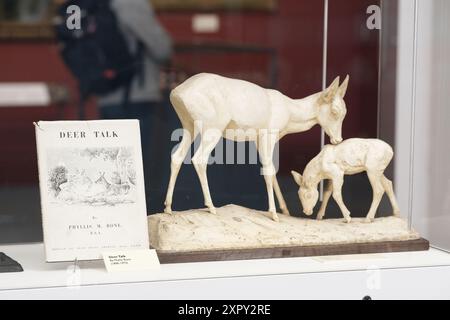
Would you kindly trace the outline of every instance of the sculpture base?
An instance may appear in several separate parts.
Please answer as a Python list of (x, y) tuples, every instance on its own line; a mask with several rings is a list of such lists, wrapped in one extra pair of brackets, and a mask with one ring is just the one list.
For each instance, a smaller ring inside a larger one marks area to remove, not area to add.
[(213, 215), (204, 210), (192, 210), (170, 214), (160, 214), (149, 217), (150, 243), (152, 248), (156, 249), (162, 263), (172, 263), (274, 258), (353, 254), (395, 252), (408, 251), (420, 251), (429, 249), (429, 242), (423, 239), (413, 230), (409, 229), (405, 220), (397, 217), (378, 218), (372, 223), (366, 223), (364, 219), (353, 219), (349, 225), (341, 219), (333, 219), (320, 221), (290, 217), (281, 215), (278, 223), (271, 220), (268, 213), (249, 209), (233, 205), (217, 208), (217, 215)]
[(381, 253), (416, 251), (424, 251), (429, 250), (429, 242), (424, 239), (417, 239), (419, 240), (400, 241), (372, 243), (347, 244), (329, 245), (301, 246), (265, 248), (218, 250), (183, 252), (158, 252), (159, 261), (164, 264), (175, 263), (204, 262), (211, 261), (245, 260), (260, 259), (291, 258), (296, 257), (324, 256), (335, 255), (362, 254)]
[(20, 264), (4, 254), (5, 253), (0, 253), (0, 273), (8, 273), (19, 272), (23, 272), (23, 268)]

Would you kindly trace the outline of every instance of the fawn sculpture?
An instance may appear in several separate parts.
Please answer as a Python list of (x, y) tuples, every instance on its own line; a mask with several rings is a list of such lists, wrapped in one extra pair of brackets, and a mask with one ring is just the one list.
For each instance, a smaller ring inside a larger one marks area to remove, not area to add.
[(347, 223), (351, 221), (350, 212), (344, 204), (341, 191), (344, 180), (344, 175), (351, 175), (360, 173), (366, 171), (373, 190), (373, 200), (369, 211), (366, 218), (366, 222), (373, 222), (379, 205), (383, 195), (386, 192), (390, 200), (393, 210), (395, 216), (400, 216), (400, 210), (394, 192), (392, 183), (383, 173), (392, 160), (394, 153), (391, 147), (386, 143), (377, 139), (362, 139), (354, 138), (346, 140), (338, 145), (327, 145), (314, 159), (309, 162), (304, 171), (303, 176), (292, 170), (292, 174), (296, 182), (300, 187), (299, 192), (299, 196), (305, 215), (312, 215), (315, 206), (319, 198), (318, 185), (322, 180), (327, 179), (331, 180), (324, 194), (324, 198), (320, 209), (317, 216), (319, 220), (323, 219), (328, 202), (332, 194), (339, 207)]

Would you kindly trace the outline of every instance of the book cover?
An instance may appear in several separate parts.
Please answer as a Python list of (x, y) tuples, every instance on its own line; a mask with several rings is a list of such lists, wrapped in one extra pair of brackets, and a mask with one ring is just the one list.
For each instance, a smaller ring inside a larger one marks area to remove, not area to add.
[(102, 252), (116, 250), (149, 249), (144, 179), (139, 124), (138, 120), (106, 120), (104, 121), (60, 121), (48, 122), (42, 121), (35, 124), (37, 146), (44, 239), (47, 262), (56, 262), (80, 260), (94, 260), (102, 258)]

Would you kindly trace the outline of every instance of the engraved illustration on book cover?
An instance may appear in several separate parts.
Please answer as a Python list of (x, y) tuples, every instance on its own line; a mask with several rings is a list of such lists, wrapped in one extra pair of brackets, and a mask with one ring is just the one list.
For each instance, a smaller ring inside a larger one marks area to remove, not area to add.
[(36, 124), (36, 133), (45, 249), (48, 262), (101, 259), (102, 252), (114, 250), (141, 249), (149, 248), (143, 167), (139, 124), (138, 120), (109, 120), (107, 121), (70, 121), (40, 122)]

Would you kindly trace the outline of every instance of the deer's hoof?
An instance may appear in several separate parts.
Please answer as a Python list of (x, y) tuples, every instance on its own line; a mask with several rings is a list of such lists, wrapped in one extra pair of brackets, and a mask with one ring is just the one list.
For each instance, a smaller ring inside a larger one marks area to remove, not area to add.
[(164, 211), (166, 214), (173, 214), (173, 212), (171, 208), (172, 207), (166, 207)]
[(277, 214), (276, 213), (272, 213), (272, 220), (275, 222), (279, 222), (279, 218)]
[(394, 211), (393, 216), (396, 217), (400, 217), (401, 215), (400, 211)]
[(366, 223), (372, 223), (376, 220), (373, 218), (367, 217), (365, 220)]
[(208, 207), (210, 213), (216, 215), (217, 213), (217, 211), (215, 207)]
[(287, 208), (283, 208), (281, 209), (283, 214), (289, 216), (291, 215), (288, 209)]
[(352, 218), (349, 216), (347, 217), (344, 218), (344, 219), (346, 223), (351, 223)]
[(316, 220), (320, 220), (319, 221), (323, 220), (324, 215), (322, 214), (318, 214)]

